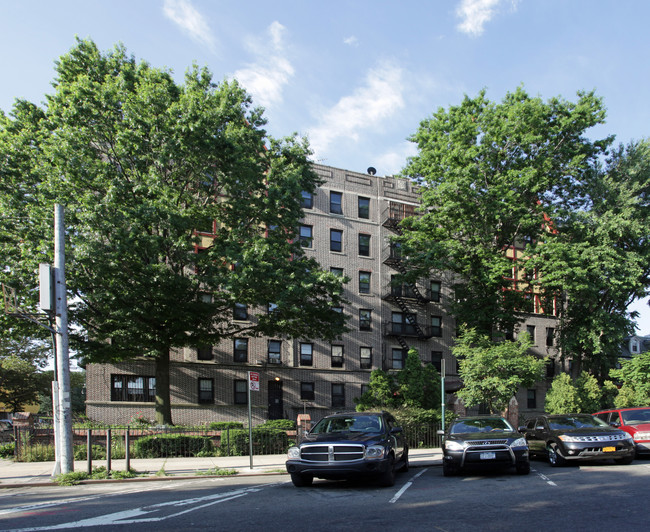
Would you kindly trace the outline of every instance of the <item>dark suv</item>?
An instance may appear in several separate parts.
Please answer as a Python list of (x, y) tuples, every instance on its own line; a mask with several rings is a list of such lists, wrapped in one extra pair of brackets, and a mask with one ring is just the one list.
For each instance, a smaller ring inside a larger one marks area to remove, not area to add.
[(310, 486), (314, 477), (325, 479), (347, 479), (357, 477), (375, 477), (382, 486), (394, 486), (396, 470), (408, 470), (408, 447), (405, 443), (401, 428), (397, 427), (394, 417), (386, 412), (350, 412), (331, 415), (323, 418), (310, 430), (300, 444), (289, 449), (286, 466), (295, 487)]

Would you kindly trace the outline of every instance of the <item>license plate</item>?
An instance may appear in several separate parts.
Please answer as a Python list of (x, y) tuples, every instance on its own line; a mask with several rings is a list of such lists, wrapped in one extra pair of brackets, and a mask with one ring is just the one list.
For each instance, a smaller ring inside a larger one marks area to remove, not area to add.
[(492, 460), (496, 458), (496, 456), (495, 452), (484, 452), (480, 453), (480, 459), (483, 460)]
[(616, 447), (610, 446), (608, 447), (603, 447), (603, 452), (614, 452), (616, 451)]

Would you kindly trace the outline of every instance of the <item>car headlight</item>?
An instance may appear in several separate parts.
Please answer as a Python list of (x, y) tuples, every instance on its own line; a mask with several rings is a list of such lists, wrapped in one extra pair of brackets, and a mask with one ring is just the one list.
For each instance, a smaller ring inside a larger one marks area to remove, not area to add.
[(634, 436), (634, 440), (640, 441), (645, 440), (650, 440), (650, 432), (637, 432)]
[(571, 443), (572, 443), (583, 441), (578, 437), (566, 435), (559, 435), (558, 437), (561, 441)]
[(376, 445), (366, 447), (365, 459), (380, 459), (384, 457), (385, 452), (385, 448), (382, 446)]
[(519, 438), (512, 442), (510, 446), (514, 448), (517, 447), (527, 447), (527, 443), (526, 439), (522, 437), (523, 438)]
[(287, 456), (288, 456), (288, 459), (299, 459), (300, 457), (300, 451), (299, 447), (294, 446), (289, 448)]
[(446, 440), (445, 443), (445, 449), (449, 450), (450, 451), (460, 451), (464, 449), (466, 443), (453, 440)]

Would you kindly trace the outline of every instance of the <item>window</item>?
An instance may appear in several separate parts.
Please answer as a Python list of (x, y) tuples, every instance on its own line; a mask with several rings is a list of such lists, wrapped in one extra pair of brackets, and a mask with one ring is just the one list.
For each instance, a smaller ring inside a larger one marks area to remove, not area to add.
[(240, 303), (235, 303), (233, 314), (233, 319), (236, 320), (243, 321), (248, 320), (248, 312), (247, 305)]
[(365, 234), (360, 233), (358, 237), (358, 252), (360, 256), (370, 256), (370, 239), (371, 235)]
[(123, 375), (111, 375), (111, 401), (155, 402), (155, 377), (146, 377)]
[(370, 289), (371, 273), (362, 271), (359, 274), (359, 293), (366, 294), (370, 294)]
[(331, 345), (331, 368), (342, 368), (344, 359), (344, 347), (341, 345)]
[(300, 245), (304, 248), (312, 248), (313, 238), (313, 230), (312, 226), (306, 225), (300, 225), (299, 232), (299, 237)]
[(337, 214), (343, 214), (342, 203), (342, 193), (331, 191), (330, 194), (330, 213)]
[(213, 402), (214, 396), (213, 379), (205, 378), (198, 378), (198, 402), (202, 404), (208, 404)]
[(546, 331), (546, 346), (551, 348), (554, 344), (554, 328), (547, 328)]
[(268, 362), (274, 364), (281, 364), (281, 341), (275, 340), (269, 340), (268, 345)]
[(393, 348), (391, 355), (391, 369), (403, 369), (405, 361), (406, 355), (406, 350), (399, 348)]
[(311, 401), (315, 400), (315, 387), (314, 382), (300, 382), (300, 396), (301, 400), (311, 400)]
[(431, 286), (430, 284), (431, 292), (431, 301), (435, 302), (439, 302), (441, 298), (441, 282), (437, 281), (431, 281)]
[(527, 406), (530, 410), (531, 409), (537, 408), (536, 391), (535, 389), (528, 389), (527, 392)]
[(372, 369), (372, 347), (360, 347), (360, 369)]
[(536, 342), (536, 329), (534, 325), (527, 325), (527, 332), (530, 337), (531, 340), (533, 345), (537, 345)]
[(413, 335), (417, 332), (413, 324), (413, 323), (417, 323), (417, 315), (410, 313), (392, 312), (391, 319), (391, 330), (393, 334), (400, 335)]
[(313, 344), (309, 343), (300, 343), (300, 366), (313, 366)]
[(248, 404), (248, 380), (234, 380), (234, 404)]
[(365, 197), (358, 197), (358, 218), (369, 219), (370, 199)]
[(372, 310), (370, 309), (359, 309), (359, 329), (367, 331), (371, 330), (371, 326)]
[(342, 268), (334, 267), (330, 267), (330, 271), (331, 273), (340, 277), (343, 277), (344, 275), (344, 269)]
[(554, 360), (549, 358), (547, 363), (546, 366), (546, 377), (550, 379), (554, 377), (555, 375), (555, 362)]
[(438, 316), (432, 316), (431, 319), (432, 335), (435, 337), (441, 337), (442, 335), (442, 317)]
[(234, 361), (239, 362), (246, 363), (248, 360), (248, 339), (243, 338), (235, 338), (234, 341)]
[(333, 311), (337, 312), (342, 314), (343, 312), (343, 307), (341, 306), (333, 306), (335, 307), (331, 307)]
[(361, 387), (361, 395), (365, 394), (365, 393), (370, 391), (370, 386), (367, 384), (362, 384)]
[(199, 346), (197, 349), (197, 359), (200, 360), (212, 360), (213, 358), (213, 350), (212, 346)]
[(342, 252), (342, 245), (343, 231), (335, 229), (330, 229), (330, 251)]
[(301, 207), (305, 209), (312, 209), (313, 207), (313, 194), (310, 192), (306, 191), (302, 191), (301, 196)]
[(332, 407), (337, 408), (345, 407), (345, 389), (344, 384), (336, 383), (332, 383), (331, 387), (332, 401)]
[(431, 354), (431, 362), (438, 372), (440, 375), (442, 372), (442, 361), (443, 355), (442, 351), (432, 351)]

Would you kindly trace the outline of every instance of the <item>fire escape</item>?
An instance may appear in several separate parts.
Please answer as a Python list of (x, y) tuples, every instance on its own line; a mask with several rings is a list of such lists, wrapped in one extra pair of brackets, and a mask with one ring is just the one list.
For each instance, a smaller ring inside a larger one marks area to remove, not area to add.
[[(385, 326), (384, 334), (388, 336), (394, 336), (405, 351), (410, 349), (405, 337), (412, 337), (424, 340), (432, 337), (432, 328), (418, 323), (417, 318), (417, 310), (425, 309), (429, 300), (420, 290), (414, 282), (406, 282), (398, 285), (392, 282), (385, 290), (384, 299), (400, 308), (404, 319), (400, 323), (392, 321)], [(404, 218), (416, 215), (414, 206), (393, 202), (389, 202), (388, 206), (382, 217), (382, 225), (396, 234), (402, 234), (399, 224)], [(399, 244), (392, 243), (386, 251), (383, 263), (401, 274), (406, 274), (407, 270), (403, 261)]]

